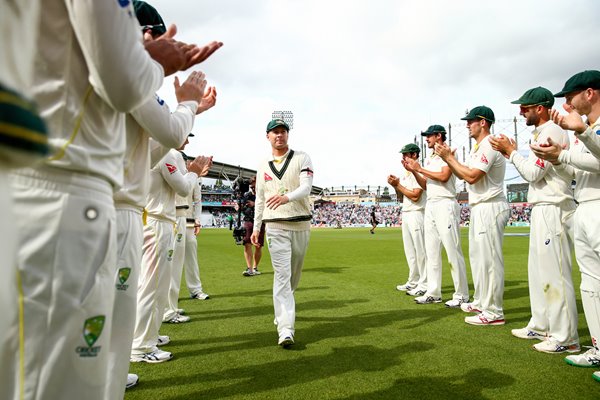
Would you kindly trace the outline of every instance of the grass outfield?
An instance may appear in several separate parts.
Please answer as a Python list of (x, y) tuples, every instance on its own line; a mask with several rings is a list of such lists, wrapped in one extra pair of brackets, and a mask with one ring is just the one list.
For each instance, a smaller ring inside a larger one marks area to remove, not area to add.
[[(203, 285), (212, 298), (207, 301), (190, 300), (186, 289), (182, 289), (180, 304), (193, 319), (189, 323), (177, 325), (162, 324), (161, 334), (171, 335), (172, 342), (163, 348), (174, 353), (174, 360), (160, 364), (131, 364), (131, 371), (141, 376), (139, 386), (127, 391), (126, 399), (349, 399), (600, 399), (600, 384), (591, 378), (594, 369), (568, 367), (562, 356), (539, 353), (530, 347), (536, 342), (513, 338), (509, 330), (525, 326), (530, 317), (526, 270), (528, 237), (505, 237), (504, 248), (506, 269), (505, 296), (506, 325), (491, 327), (469, 326), (462, 321), (466, 314), (457, 309), (446, 309), (443, 304), (416, 305), (411, 297), (395, 290), (395, 285), (406, 282), (407, 272), (399, 228), (378, 228), (375, 235), (370, 235), (367, 228), (338, 230), (314, 228), (297, 297), (296, 345), (289, 350), (279, 349), (273, 319), (271, 292), (273, 275), (267, 250), (261, 264), (262, 276), (242, 277), (244, 266), (242, 247), (235, 245), (230, 231), (222, 229), (203, 230), (199, 238), (199, 255)], [(590, 345), (590, 340), (577, 289), (580, 339), (583, 345)], [(445, 261), (443, 273), (443, 298), (448, 301), (453, 290), (449, 269)], [(467, 230), (463, 229), (463, 251), (467, 255)], [(527, 232), (529, 228), (510, 228), (507, 232)], [(575, 267), (574, 282), (579, 287), (579, 272)], [(471, 271), (468, 275), (472, 294)]]

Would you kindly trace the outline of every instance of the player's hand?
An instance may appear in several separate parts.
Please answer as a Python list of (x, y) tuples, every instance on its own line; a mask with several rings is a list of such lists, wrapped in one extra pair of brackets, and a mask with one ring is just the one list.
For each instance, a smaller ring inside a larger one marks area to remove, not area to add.
[(203, 72), (197, 71), (193, 71), (184, 82), (181, 86), (178, 77), (175, 77), (174, 82), (175, 93), (178, 103), (181, 103), (185, 101), (196, 101), (200, 105), (204, 96), (207, 83)]
[(564, 129), (573, 131), (580, 134), (584, 132), (588, 128), (584, 121), (582, 117), (573, 107), (563, 103), (563, 108), (569, 114), (565, 115), (560, 114), (558, 110), (554, 109), (550, 109), (550, 116), (553, 121)]
[(201, 47), (194, 44), (187, 45), (186, 50), (186, 58), (183, 70), (185, 70), (204, 61), (210, 57), (213, 53), (223, 46), (223, 42), (213, 41)]
[(189, 170), (196, 173), (200, 177), (207, 175), (211, 167), (212, 167), (213, 161), (212, 162), (213, 157), (202, 156), (198, 156), (191, 162)]
[(532, 151), (538, 158), (549, 161), (554, 164), (557, 163), (559, 156), (563, 149), (563, 148), (560, 144), (553, 142), (551, 138), (547, 138), (547, 144), (533, 144), (529, 146)]
[(511, 153), (517, 149), (516, 144), (513, 139), (509, 139), (506, 135), (500, 134), (498, 136), (494, 136), (490, 135), (488, 139), (491, 145), (494, 150), (500, 152), (504, 157), (508, 159)]
[(277, 209), (280, 205), (283, 205), (289, 202), (289, 200), (287, 196), (283, 195), (276, 195), (272, 196), (266, 200), (266, 205), (269, 209), (273, 209), (273, 210)]
[(251, 236), (251, 242), (254, 246), (259, 247), (260, 247), (260, 245), (258, 241), (259, 235), (259, 231), (253, 231), (252, 235)]
[(194, 225), (193, 233), (196, 237), (199, 234), (201, 227), (199, 224), (195, 224), (197, 225)]
[(410, 158), (407, 158), (404, 163), (404, 168), (411, 172), (419, 172), (420, 167), (421, 167), (419, 163), (415, 160)]
[(393, 175), (389, 175), (387, 179), (388, 184), (392, 185), (394, 187), (398, 186), (400, 182), (399, 178)]
[(216, 88), (211, 86), (204, 92), (204, 95), (199, 103), (199, 108), (198, 106), (197, 114), (199, 114), (213, 107), (216, 103), (217, 95)]
[(439, 156), (445, 161), (449, 159), (449, 158), (453, 156), (453, 151), (445, 143), (439, 144), (441, 143), (436, 143), (434, 146), (434, 152)]
[(155, 39), (152, 36), (150, 32), (144, 32), (144, 44), (145, 48), (154, 60), (161, 64), (164, 70), (164, 75), (168, 76), (183, 68), (186, 63), (186, 58), (185, 49), (183, 48), (184, 44), (175, 40), (174, 37), (177, 32), (177, 29), (175, 25), (170, 25), (167, 30), (166, 33)]

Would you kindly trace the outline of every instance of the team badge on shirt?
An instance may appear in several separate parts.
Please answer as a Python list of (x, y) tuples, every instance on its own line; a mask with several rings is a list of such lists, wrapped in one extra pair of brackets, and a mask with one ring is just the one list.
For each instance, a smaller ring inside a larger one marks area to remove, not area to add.
[(174, 165), (167, 163), (165, 163), (165, 165), (167, 168), (170, 174), (172, 174), (176, 172), (177, 171), (177, 167)]
[(266, 173), (264, 173), (264, 179), (265, 183), (267, 181), (272, 181), (273, 178), (269, 175)]
[(126, 283), (131, 273), (131, 268), (120, 268), (118, 272), (118, 283), (115, 284), (117, 290), (121, 290), (123, 291), (128, 289), (129, 285), (127, 284)]
[(535, 161), (535, 165), (542, 169), (546, 168), (545, 167), (545, 165), (544, 161), (538, 158), (536, 162)]
[(487, 165), (489, 164), (488, 160), (485, 155), (486, 154), (482, 154), (481, 158), (480, 159), (481, 162)]

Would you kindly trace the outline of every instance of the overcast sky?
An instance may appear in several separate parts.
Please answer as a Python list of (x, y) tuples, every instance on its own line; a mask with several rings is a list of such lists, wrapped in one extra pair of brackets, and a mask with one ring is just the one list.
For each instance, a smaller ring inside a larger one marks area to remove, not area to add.
[[(218, 161), (255, 169), (270, 150), (264, 132), (273, 110), (291, 110), (294, 114), (294, 128), (290, 133), (290, 147), (305, 151), (311, 156), (315, 168), (314, 185), (321, 186), (386, 185), (387, 174), (401, 172), (399, 149), (431, 124), (454, 125), (453, 147), (468, 146), (466, 131), (460, 120), (466, 109), (483, 104), (492, 108), (500, 121), (518, 116), (518, 107), (509, 103), (531, 87), (544, 86), (556, 93), (573, 73), (600, 68), (600, 43), (597, 18), (600, 13), (600, 0), (575, 0), (556, 2), (532, 0), (476, 1), (456, 1), (272, 0), (221, 0), (217, 1), (151, 0), (167, 24), (177, 23), (180, 40), (202, 44), (215, 39), (224, 42), (224, 46), (197, 68), (206, 73), (210, 85), (217, 86), (218, 105), (198, 117), (193, 130), (196, 136), (187, 148), (187, 153), (211, 155)], [(172, 78), (168, 78), (159, 94), (174, 106)], [(512, 123), (499, 122), (495, 131), (514, 134)], [(523, 141), (530, 134), (519, 128)]]

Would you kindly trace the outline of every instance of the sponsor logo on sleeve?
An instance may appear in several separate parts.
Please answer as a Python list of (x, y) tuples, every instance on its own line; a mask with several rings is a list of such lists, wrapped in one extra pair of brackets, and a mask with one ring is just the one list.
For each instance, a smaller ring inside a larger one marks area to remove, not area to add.
[(155, 95), (155, 98), (157, 102), (161, 107), (164, 106), (165, 103), (166, 102), (157, 95)]
[(165, 163), (165, 165), (167, 168), (170, 174), (172, 174), (176, 172), (177, 171), (177, 167), (174, 165), (167, 163)]
[(535, 165), (542, 169), (546, 168), (545, 167), (545, 165), (544, 161), (538, 158), (536, 162), (535, 161)]
[(489, 164), (488, 160), (485, 155), (486, 154), (482, 154), (480, 161), (484, 164), (488, 165)]
[(122, 7), (124, 8), (128, 6), (130, 4), (130, 0), (117, 0), (118, 4)]
[(264, 179), (265, 183), (267, 181), (272, 181), (273, 178), (269, 175), (266, 173), (264, 173)]

